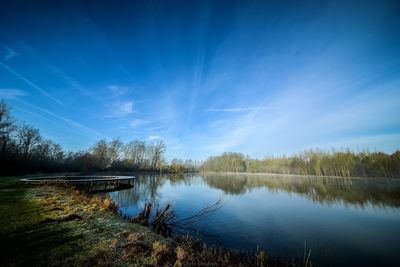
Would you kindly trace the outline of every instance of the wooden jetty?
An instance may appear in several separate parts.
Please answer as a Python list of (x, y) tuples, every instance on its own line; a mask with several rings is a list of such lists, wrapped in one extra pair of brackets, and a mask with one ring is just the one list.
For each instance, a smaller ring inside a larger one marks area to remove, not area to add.
[(19, 180), (27, 184), (54, 185), (54, 184), (71, 185), (81, 187), (91, 192), (96, 191), (105, 191), (116, 190), (120, 189), (129, 188), (133, 186), (134, 176), (99, 176), (94, 175), (90, 176), (53, 176), (31, 177), (27, 177)]

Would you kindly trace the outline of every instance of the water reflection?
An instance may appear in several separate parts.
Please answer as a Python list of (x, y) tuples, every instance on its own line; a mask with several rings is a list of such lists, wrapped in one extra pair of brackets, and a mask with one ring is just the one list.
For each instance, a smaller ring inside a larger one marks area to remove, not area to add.
[(211, 188), (222, 190), (225, 195), (241, 195), (251, 191), (256, 188), (266, 188), (271, 192), (282, 191), (303, 196), (315, 202), (328, 204), (341, 203), (356, 205), (360, 207), (371, 204), (374, 206), (400, 207), (400, 181), (397, 179), (390, 179), (380, 178), (376, 179), (350, 178), (325, 178), (301, 176), (293, 176), (245, 174), (174, 174), (170, 175), (137, 175), (134, 188), (130, 190), (124, 190), (113, 196), (117, 198), (119, 203), (141, 203), (147, 201), (155, 202), (159, 197), (159, 189), (167, 182), (172, 186), (189, 186), (204, 184)]
[(294, 176), (246, 174), (202, 174), (203, 180), (211, 187), (223, 190), (225, 194), (243, 194), (255, 188), (259, 188), (264, 187), (271, 191), (283, 190), (284, 191), (301, 195), (306, 197), (313, 201), (323, 203), (330, 203), (343, 202), (349, 204), (355, 204), (362, 207), (366, 204), (371, 204), (379, 206), (385, 206), (400, 207), (400, 181), (397, 179), (390, 179), (380, 178), (376, 179), (360, 178), (340, 178), (318, 177)]
[(162, 204), (171, 203), (178, 216), (189, 215), (217, 201), (222, 196), (225, 200), (225, 204), (220, 210), (199, 222), (196, 227), (201, 231), (220, 238), (220, 245), (240, 249), (250, 249), (265, 248), (272, 256), (302, 258), (304, 242), (312, 249), (312, 259), (322, 266), (342, 266), (346, 265), (359, 266), (396, 265), (400, 260), (400, 254), (396, 252), (400, 244), (400, 180), (386, 179), (363, 179), (321, 178), (298, 176), (199, 174), (188, 174), (184, 175), (138, 175), (132, 189), (109, 193), (119, 204), (121, 213), (128, 216), (135, 215), (143, 208), (145, 203), (150, 202)]

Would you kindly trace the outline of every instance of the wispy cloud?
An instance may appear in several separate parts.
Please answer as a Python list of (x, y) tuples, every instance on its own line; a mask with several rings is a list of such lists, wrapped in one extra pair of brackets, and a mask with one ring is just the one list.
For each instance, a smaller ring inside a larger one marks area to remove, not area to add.
[(55, 114), (55, 113), (48, 110), (35, 105), (29, 103), (20, 99), (17, 100), (27, 106), (29, 106), (38, 110), (51, 116), (69, 124), (70, 125), (78, 129), (84, 130), (90, 132), (98, 137), (103, 138), (104, 138), (104, 135), (95, 130), (80, 123), (74, 120)]
[(210, 12), (208, 3), (206, 3), (200, 8), (201, 16), (200, 27), (198, 33), (197, 52), (196, 63), (194, 69), (193, 77), (191, 85), (191, 91), (190, 98), (189, 107), (187, 115), (187, 120), (186, 124), (185, 135), (189, 132), (192, 122), (192, 115), (196, 107), (198, 99), (199, 90), (202, 84), (203, 80), (204, 67), (206, 51), (205, 50), (207, 39), (208, 30), (209, 24), (209, 16)]
[(50, 65), (48, 67), (58, 76), (65, 82), (72, 86), (72, 87), (79, 88), (80, 88), (79, 84), (73, 80), (73, 79), (68, 76), (60, 69), (54, 66)]
[(46, 121), (50, 123), (59, 127), (66, 128), (64, 129), (69, 129), (69, 127), (67, 125), (59, 123), (56, 122), (47, 118), (36, 113), (20, 107), (16, 106), (17, 107), (12, 107), (14, 108), (21, 111), (34, 116), (41, 119)]
[(114, 96), (122, 96), (134, 90), (131, 87), (115, 85), (110, 85), (106, 88), (108, 88)]
[(19, 89), (11, 88), (2, 88), (4, 89), (0, 89), (0, 98), (5, 99), (15, 99), (15, 98), (28, 95), (27, 92)]
[(214, 108), (206, 109), (206, 111), (211, 112), (241, 112), (250, 111), (267, 110), (271, 110), (274, 108), (270, 107), (266, 107), (259, 106), (255, 107), (248, 107), (230, 108)]
[(148, 131), (158, 131), (165, 130), (166, 128), (165, 126), (159, 125), (158, 126), (148, 127), (143, 130)]
[[(105, 105), (108, 111), (106, 117), (115, 118), (120, 118), (125, 117), (135, 112), (134, 105), (138, 103), (136, 99), (135, 101), (129, 99), (129, 96), (133, 90), (133, 88), (127, 86), (117, 85), (110, 85), (106, 87), (108, 91), (106, 92), (109, 97), (109, 102)], [(146, 121), (139, 119), (135, 119), (128, 124), (132, 127), (136, 127), (142, 124), (146, 124)]]
[(59, 100), (48, 93), (43, 89), (32, 82), (5, 64), (0, 62), (0, 66), (1, 66), (12, 74), (14, 75), (29, 85), (37, 90), (50, 99), (59, 104), (63, 106), (65, 105)]
[(118, 108), (118, 112), (122, 113), (122, 115), (124, 115), (129, 114), (133, 112), (133, 102), (131, 101), (124, 101), (126, 102), (121, 102), (117, 103)]
[[(236, 151), (260, 157), (268, 153), (288, 153), (316, 147), (324, 149), (329, 149), (333, 147), (340, 148), (344, 147), (362, 149), (374, 147), (391, 151), (397, 147), (395, 140), (399, 140), (400, 136), (398, 133), (392, 134), (393, 130), (388, 133), (386, 129), (396, 129), (399, 123), (394, 111), (399, 108), (398, 88), (399, 80), (377, 86), (365, 86), (365, 91), (351, 97), (343, 98), (339, 92), (341, 87), (333, 85), (337, 91), (326, 90), (319, 92), (300, 89), (294, 86), (292, 90), (284, 91), (271, 100), (274, 104), (275, 109), (271, 112), (260, 112), (254, 111), (246, 112), (234, 117), (227, 118), (223, 121), (219, 121), (215, 127), (211, 123), (207, 137), (202, 137), (201, 142), (207, 154), (217, 154), (226, 151)], [(379, 133), (371, 138), (364, 138), (365, 133)], [(306, 85), (300, 88), (308, 88)], [(334, 96), (331, 92), (335, 92)]]
[(132, 127), (137, 127), (141, 125), (143, 125), (149, 123), (149, 121), (140, 119), (135, 119), (133, 120), (128, 124)]
[[(25, 43), (20, 43), (19, 46), (24, 52), (26, 54), (34, 61), (38, 63), (42, 66), (47, 66), (53, 74), (55, 74), (60, 81), (75, 89), (76, 89), (85, 95), (90, 96), (91, 99), (96, 99), (97, 101), (101, 100), (95, 94), (85, 88), (80, 84), (75, 79), (68, 75), (66, 71), (59, 67), (55, 66), (47, 60), (46, 56), (45, 56), (35, 49)], [(80, 58), (78, 63), (82, 64), (82, 60)]]
[(161, 136), (157, 135), (152, 135), (148, 136), (148, 139), (152, 141), (158, 140), (162, 139)]
[(87, 90), (82, 87), (79, 83), (69, 76), (61, 69), (52, 65), (48, 65), (48, 66), (52, 71), (55, 74), (65, 83), (70, 86), (78, 90), (82, 93), (89, 96), (93, 97), (93, 94)]
[(6, 47), (4, 47), (4, 56), (4, 60), (9, 60), (19, 55), (20, 54), (16, 51), (10, 48)]
[(114, 117), (118, 118), (119, 117), (123, 117), (133, 113), (134, 112), (133, 105), (133, 101), (117, 101), (109, 105), (109, 114), (105, 116), (108, 117)]

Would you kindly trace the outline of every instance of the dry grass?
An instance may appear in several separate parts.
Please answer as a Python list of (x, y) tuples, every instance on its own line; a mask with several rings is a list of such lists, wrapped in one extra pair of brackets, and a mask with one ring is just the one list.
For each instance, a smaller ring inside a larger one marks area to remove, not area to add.
[(256, 253), (255, 258), (255, 264), (257, 267), (261, 267), (268, 266), (268, 257), (266, 252), (264, 251), (260, 251)]
[[(131, 223), (121, 218), (117, 213), (117, 205), (109, 198), (86, 194), (70, 187), (62, 187), (45, 186), (26, 188), (30, 193), (29, 201), (35, 202), (40, 216), (36, 227), (41, 230), (43, 242), (45, 249), (37, 248), (38, 257), (36, 261), (41, 265), (45, 262), (52, 266), (68, 265), (79, 266), (148, 266), (159, 264), (164, 260), (163, 248), (167, 247), (173, 256), (174, 241), (155, 234), (150, 228)], [(20, 231), (21, 240), (31, 239), (30, 243), (42, 242), (31, 235), (32, 230), (28, 229), (25, 233)], [(18, 257), (26, 262), (30, 262), (31, 254), (27, 255), (23, 249)], [(66, 232), (62, 238), (57, 234), (48, 237), (47, 233), (57, 233), (61, 231)], [(157, 247), (152, 245), (158, 240), (165, 246)], [(60, 243), (60, 247), (51, 247), (55, 242)], [(23, 213), (30, 212), (30, 206), (29, 209), (20, 211)], [(9, 235), (14, 234), (11, 227)], [(14, 260), (12, 265), (19, 266)], [(21, 246), (16, 242), (16, 246)]]
[[(234, 251), (219, 247), (209, 246), (199, 239), (194, 239), (189, 236), (180, 235), (174, 238), (176, 243), (171, 247), (158, 241), (152, 244), (151, 265), (158, 266), (249, 266), (255, 266), (259, 267), (272, 266), (301, 266), (301, 264), (288, 262), (283, 260), (273, 259), (267, 255), (265, 251), (261, 250), (253, 254), (246, 251)], [(167, 226), (168, 227), (176, 222), (189, 222), (198, 218), (197, 214), (206, 214), (219, 207), (219, 202), (202, 210), (194, 216), (182, 219), (177, 219), (171, 206), (167, 205), (161, 209), (157, 208), (152, 220), (150, 220), (153, 205), (149, 203), (146, 204), (142, 212), (137, 216), (129, 220), (135, 223), (140, 223), (147, 226), (151, 226), (156, 233), (165, 235), (165, 231), (158, 231), (161, 226)], [(133, 236), (135, 241), (137, 236)]]
[(110, 211), (114, 213), (118, 213), (118, 205), (109, 197), (103, 196), (89, 195), (81, 191), (74, 188), (68, 187), (63, 187), (63, 189), (69, 196), (73, 202), (77, 202), (79, 204), (84, 204), (84, 205), (89, 207), (93, 210), (106, 211)]
[[(56, 250), (49, 247), (44, 260), (55, 265), (62, 265), (67, 261), (68, 265), (81, 266), (224, 266), (301, 266), (270, 258), (265, 251), (258, 251), (255, 255), (247, 252), (235, 252), (231, 250), (206, 245), (200, 240), (194, 239), (188, 236), (179, 236), (174, 239), (163, 237), (157, 234), (149, 227), (145, 227), (121, 218), (117, 213), (119, 207), (109, 198), (89, 195), (70, 187), (37, 187), (29, 189), (32, 193), (32, 200), (42, 207), (40, 227), (50, 227), (55, 231), (62, 229), (69, 230), (64, 238), (69, 241)], [(164, 215), (174, 211), (170, 207), (155, 211), (159, 218), (170, 218)], [(72, 251), (63, 249), (76, 246), (80, 248)], [(55, 236), (51, 238), (59, 238)]]
[(152, 247), (151, 262), (154, 266), (170, 266), (171, 260), (172, 262), (174, 258), (174, 254), (172, 249), (166, 244), (159, 241), (155, 241), (157, 242), (154, 242)]
[[(98, 254), (94, 254), (87, 259), (91, 260), (87, 262), (94, 266), (101, 266), (113, 259), (114, 263), (123, 262), (135, 265), (166, 266), (255, 266), (259, 267), (272, 266), (301, 266), (301, 264), (273, 259), (267, 255), (265, 251), (257, 251), (254, 255), (248, 252), (234, 251), (218, 247), (208, 246), (198, 239), (194, 239), (189, 236), (178, 236), (174, 240), (157, 235), (157, 238), (149, 239), (149, 233), (127, 231), (120, 228), (118, 237), (112, 246), (107, 248), (106, 252), (99, 250)], [(77, 205), (71, 205), (63, 208), (72, 210), (78, 207), (84, 208), (87, 213), (92, 214), (97, 211), (104, 212), (109, 212), (116, 214), (118, 210), (118, 206), (109, 198), (100, 197), (92, 195), (87, 195), (80, 191), (66, 188), (66, 191), (73, 203), (77, 203)], [(129, 220), (131, 225), (136, 225), (140, 220), (144, 225), (153, 226), (154, 222), (149, 222), (149, 218), (152, 206), (147, 205), (141, 213), (134, 219)], [(176, 217), (167, 214), (174, 214), (173, 210), (168, 204), (165, 208), (156, 210), (155, 222), (164, 222), (166, 218)], [(100, 255), (98, 262), (95, 255)], [(150, 230), (150, 226), (144, 228)], [(104, 260), (106, 256), (109, 260)], [(54, 201), (54, 195), (51, 200)]]
[(176, 238), (178, 244), (175, 249), (175, 261), (174, 266), (178, 267), (183, 266), (242, 266), (271, 267), (277, 266), (278, 267), (282, 266), (289, 267), (304, 266), (300, 261), (288, 261), (269, 257), (266, 251), (260, 250), (254, 254), (244, 251), (235, 251), (228, 249), (206, 245), (200, 240), (191, 238), (190, 236), (180, 236)]

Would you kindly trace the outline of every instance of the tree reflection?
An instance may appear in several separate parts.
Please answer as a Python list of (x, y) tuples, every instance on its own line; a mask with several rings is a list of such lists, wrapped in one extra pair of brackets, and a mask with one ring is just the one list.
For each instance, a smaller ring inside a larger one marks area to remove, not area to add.
[(188, 187), (201, 184), (213, 188), (221, 190), (228, 195), (241, 195), (256, 189), (266, 189), (271, 192), (282, 191), (303, 196), (317, 203), (332, 204), (339, 203), (352, 204), (361, 207), (371, 204), (377, 206), (400, 207), (400, 180), (392, 179), (333, 178), (321, 177), (297, 176), (246, 174), (214, 174), (148, 174), (136, 175), (136, 177), (133, 188), (112, 193), (112, 196), (122, 208), (128, 206), (136, 211), (142, 209), (144, 204), (148, 202), (154, 203), (158, 203), (162, 196), (160, 196), (160, 188), (168, 184), (173, 187), (186, 186)]
[(349, 204), (355, 204), (362, 206), (369, 204), (384, 206), (400, 207), (400, 181), (393, 179), (378, 179), (346, 178), (335, 178), (319, 177), (297, 176), (265, 175), (229, 174), (202, 174), (202, 178), (208, 186), (222, 190), (224, 193), (234, 195), (243, 194), (255, 188), (265, 188), (271, 191), (278, 191), (280, 190), (305, 196), (315, 202), (326, 203), (330, 203), (343, 202)]

